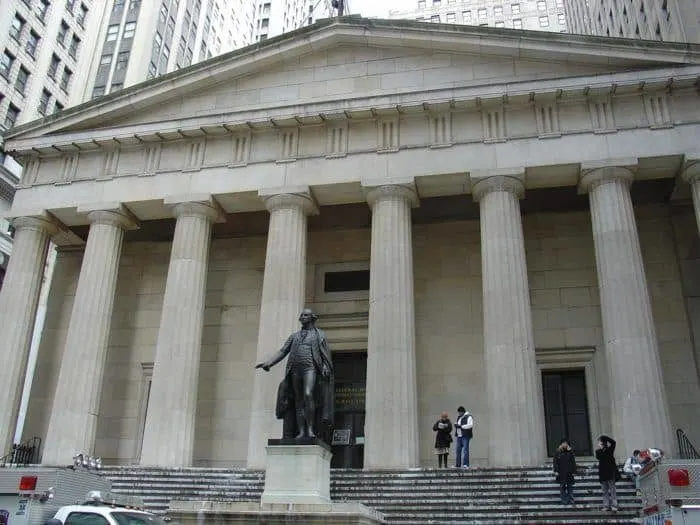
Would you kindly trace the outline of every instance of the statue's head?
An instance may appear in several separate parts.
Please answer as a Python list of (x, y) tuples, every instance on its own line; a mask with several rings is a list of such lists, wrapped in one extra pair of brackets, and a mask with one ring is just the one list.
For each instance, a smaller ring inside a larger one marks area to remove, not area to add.
[(308, 308), (304, 308), (299, 317), (299, 321), (302, 325), (305, 328), (314, 324), (317, 318), (316, 314), (314, 314), (312, 310)]

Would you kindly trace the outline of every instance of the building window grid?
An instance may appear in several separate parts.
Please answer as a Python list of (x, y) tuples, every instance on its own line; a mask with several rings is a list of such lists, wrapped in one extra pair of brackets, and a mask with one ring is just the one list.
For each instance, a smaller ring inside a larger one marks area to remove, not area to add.
[(22, 35), (26, 22), (20, 15), (16, 13), (12, 21), (10, 29), (10, 36), (19, 43), (21, 39)]

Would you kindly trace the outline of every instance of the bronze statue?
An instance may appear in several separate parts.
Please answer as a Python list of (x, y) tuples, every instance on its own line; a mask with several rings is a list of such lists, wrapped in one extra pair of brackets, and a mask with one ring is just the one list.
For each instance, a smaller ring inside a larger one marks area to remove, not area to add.
[(276, 415), (278, 419), (283, 419), (283, 438), (301, 439), (318, 437), (328, 442), (333, 422), (334, 400), (334, 372), (329, 348), (323, 331), (315, 327), (317, 317), (310, 309), (306, 308), (301, 312), (299, 319), (303, 329), (290, 335), (281, 349), (267, 361), (257, 364), (255, 368), (261, 368), (266, 371), (288, 356), (285, 376), (278, 389)]

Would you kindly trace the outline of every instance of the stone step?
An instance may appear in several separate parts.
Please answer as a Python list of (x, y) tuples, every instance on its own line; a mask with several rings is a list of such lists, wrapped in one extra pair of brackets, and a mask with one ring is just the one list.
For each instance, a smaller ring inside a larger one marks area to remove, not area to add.
[[(536, 468), (410, 469), (402, 471), (369, 471), (342, 469), (331, 471), (331, 498), (336, 501), (359, 501), (384, 513), (390, 525), (465, 524), (565, 524), (630, 523), (638, 515), (639, 503), (631, 483), (624, 481), (618, 484), (619, 512), (614, 514), (600, 511), (600, 488), (595, 470), (583, 468), (575, 486), (577, 505), (571, 508), (558, 504), (559, 490), (549, 466)], [(201, 468), (167, 469), (128, 467), (106, 467), (102, 473), (112, 479), (114, 492), (140, 496), (149, 510), (165, 514), (171, 500), (259, 501), (264, 485), (264, 472), (241, 469), (205, 469)]]

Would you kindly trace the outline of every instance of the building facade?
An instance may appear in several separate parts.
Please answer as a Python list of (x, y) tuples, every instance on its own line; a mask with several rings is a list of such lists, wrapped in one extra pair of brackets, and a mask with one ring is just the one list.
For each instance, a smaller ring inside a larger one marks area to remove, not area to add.
[(541, 463), (566, 434), (581, 456), (589, 456), (599, 433), (617, 437), (619, 454), (649, 443), (674, 453), (673, 430), (682, 427), (698, 443), (700, 327), (699, 155), (700, 107), (696, 86), (700, 72), (700, 47), (569, 35), (507, 33), (492, 29), (350, 18), (321, 21), (299, 33), (225, 55), (176, 75), (97, 100), (51, 121), (25, 125), (9, 134), (7, 145), (29, 172), (17, 192), (11, 213), (16, 225), (15, 249), (0, 297), (0, 315), (12, 329), (0, 342), (0, 418), (5, 444), (13, 424), (46, 246), (51, 237), (60, 247), (23, 435), (44, 437), (44, 464), (66, 464), (78, 451), (98, 454), (108, 463), (264, 467), (266, 438), (280, 436), (273, 405), (282, 366), (266, 374), (253, 368), (283, 344), (304, 304), (315, 309), (332, 349), (336, 372), (336, 428), (350, 430), (350, 442), (334, 444), (334, 467), (399, 468), (433, 464), (433, 422), (441, 411), (465, 405), (474, 415), (473, 465), (532, 465)]
[(184, 67), (251, 43), (254, 27), (255, 3), (250, 0), (236, 0), (232, 2), (220, 0), (168, 0), (143, 2), (139, 0), (110, 0), (105, 8), (105, 23), (101, 26), (95, 60), (91, 66), (89, 75), (92, 98), (107, 94)]
[(308, 26), (321, 19), (330, 17), (332, 13), (331, 0), (257, 0), (255, 35), (255, 42), (259, 41)]
[(667, 0), (648, 2), (641, 0), (633, 0), (592, 2), (587, 0), (568, 0), (565, 5), (571, 33), (653, 40), (700, 43), (700, 0)]
[[(5, 156), (0, 150), (0, 216), (10, 210), (16, 187), (19, 181), (18, 177), (5, 165)], [(12, 249), (13, 236), (14, 232), (9, 220), (0, 217), (0, 289), (1, 289)]]
[(82, 65), (91, 54), (94, 47), (101, 16), (100, 9), (93, 9), (93, 0), (79, 0), (53, 3), (46, 0), (10, 0), (2, 4), (6, 14), (0, 20), (0, 117), (5, 128), (45, 116), (82, 101), (85, 95), (86, 71)]
[(458, 24), (545, 31), (567, 32), (567, 26), (564, 5), (564, 0), (525, 0), (521, 1), (481, 0), (417, 0), (413, 8), (403, 11), (392, 11), (388, 14), (390, 19), (412, 19), (420, 21), (438, 23), (454, 23)]

